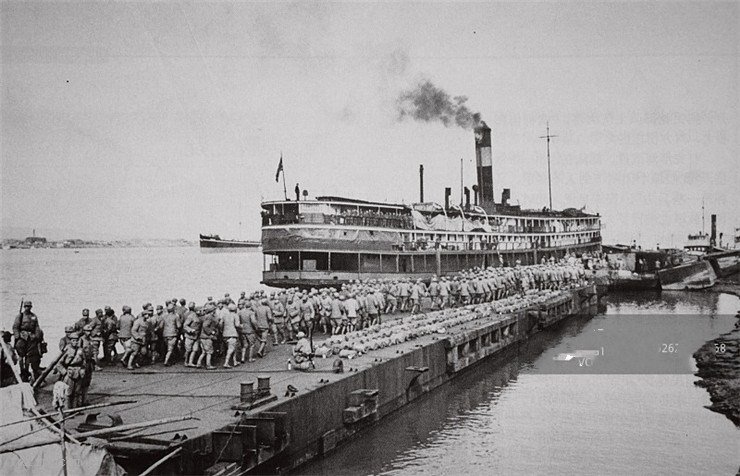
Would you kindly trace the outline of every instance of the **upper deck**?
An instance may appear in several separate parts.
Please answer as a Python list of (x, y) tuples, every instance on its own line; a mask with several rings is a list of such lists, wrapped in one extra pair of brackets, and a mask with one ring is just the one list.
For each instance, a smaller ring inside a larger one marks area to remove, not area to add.
[(445, 208), (435, 203), (401, 204), (382, 203), (335, 197), (319, 197), (315, 200), (291, 201), (268, 201), (262, 203), (262, 227), (278, 227), (288, 225), (320, 225), (401, 230), (459, 231), (464, 232), (481, 231), (489, 233), (555, 233), (600, 230), (600, 216), (572, 209), (562, 211), (534, 210), (523, 210), (519, 207), (498, 205), (495, 213), (491, 214), (476, 206), (461, 207), (457, 205)]

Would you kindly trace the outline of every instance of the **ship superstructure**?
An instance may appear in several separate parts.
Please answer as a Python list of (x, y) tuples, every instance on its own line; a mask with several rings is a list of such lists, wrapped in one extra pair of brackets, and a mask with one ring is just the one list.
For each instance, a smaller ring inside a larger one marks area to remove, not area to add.
[(421, 185), (421, 202), (411, 205), (366, 201), (341, 197), (321, 196), (313, 200), (292, 201), (288, 200), (262, 202), (262, 242), (264, 258), (263, 283), (281, 287), (334, 285), (351, 280), (394, 277), (427, 279), (434, 275), (445, 275), (476, 267), (539, 263), (543, 259), (558, 258), (569, 252), (578, 254), (601, 251), (600, 216), (571, 208), (562, 211), (540, 210), (525, 210), (509, 203), (510, 191), (504, 188), (500, 203), (494, 202), (490, 129), (483, 124), (475, 129), (478, 184), (473, 186), (474, 202), (470, 203), (470, 190), (465, 188), (466, 201), (462, 206), (449, 204), (450, 189), (445, 190), (445, 205), (423, 202), (423, 171)]

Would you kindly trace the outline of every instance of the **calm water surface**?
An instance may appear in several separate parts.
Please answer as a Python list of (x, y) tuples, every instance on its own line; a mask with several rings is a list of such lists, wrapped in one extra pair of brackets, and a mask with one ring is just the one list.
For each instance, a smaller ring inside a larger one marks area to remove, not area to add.
[[(673, 474), (736, 474), (740, 465), (740, 434), (727, 419), (703, 408), (710, 403), (707, 391), (694, 386), (692, 353), (707, 340), (731, 329), (740, 301), (733, 296), (708, 293), (667, 293), (610, 296), (606, 314), (590, 319), (573, 320), (541, 334), (521, 348), (519, 354), (504, 361), (487, 362), (388, 419), (326, 458), (301, 468), (300, 473), (313, 474)], [(93, 309), (111, 304), (118, 311), (126, 303), (137, 311), (144, 302), (161, 303), (172, 296), (202, 303), (206, 297), (259, 289), (262, 261), (260, 252), (202, 254), (198, 248), (142, 248), (132, 249), (42, 250), (1, 250), (1, 327), (10, 328), (22, 295), (31, 299), (52, 347), (63, 334), (63, 326), (79, 318), (82, 307)], [(581, 349), (601, 351), (586, 369), (575, 360), (559, 361), (552, 358)], [(674, 344), (672, 353), (661, 352), (663, 345)]]
[(79, 319), (83, 308), (98, 309), (110, 304), (119, 316), (122, 305), (130, 305), (136, 314), (146, 302), (163, 304), (165, 300), (175, 297), (202, 304), (208, 296), (221, 297), (227, 292), (238, 296), (241, 291), (251, 291), (261, 287), (262, 254), (258, 251), (219, 253), (202, 253), (198, 247), (177, 248), (133, 248), (0, 250), (1, 274), (0, 278), (1, 304), (0, 326), (10, 330), (22, 297), (32, 300), (34, 312), (38, 315), (50, 346), (50, 359), (55, 356), (55, 345), (63, 335), (63, 327)]
[[(695, 386), (693, 352), (707, 340), (732, 328), (740, 301), (732, 295), (670, 293), (611, 296), (605, 315), (573, 321), (535, 337), (513, 360), (486, 363), (388, 419), (327, 457), (300, 469), (300, 474), (482, 475), (501, 474), (618, 474), (736, 474), (740, 465), (740, 433), (727, 418), (703, 408), (711, 403), (706, 391)], [(605, 355), (597, 357), (588, 370), (574, 362), (555, 361), (552, 357), (579, 349), (603, 349)], [(674, 353), (662, 353), (663, 344), (676, 344)]]

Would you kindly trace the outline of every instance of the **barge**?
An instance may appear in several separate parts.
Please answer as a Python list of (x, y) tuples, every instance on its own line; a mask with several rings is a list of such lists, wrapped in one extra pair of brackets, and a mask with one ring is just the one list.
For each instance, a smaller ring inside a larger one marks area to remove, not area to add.
[[(573, 316), (591, 316), (596, 313), (599, 297), (595, 286), (588, 285), (552, 294), (551, 298), (513, 312), (498, 314), (489, 303), (428, 313), (424, 316), (448, 319), (449, 327), (432, 329), (406, 341), (368, 352), (351, 360), (343, 360), (343, 372), (337, 374), (335, 358), (316, 359), (316, 370), (305, 372), (285, 370), (291, 350), (286, 346), (278, 346), (256, 363), (232, 369), (209, 371), (191, 368), (154, 366), (134, 371), (111, 367), (95, 373), (88, 398), (92, 404), (124, 399), (136, 401), (116, 407), (115, 413), (103, 412), (71, 418), (66, 427), (83, 431), (103, 427), (111, 429), (98, 444), (103, 445), (130, 474), (139, 473), (156, 461), (169, 456), (156, 470), (169, 474), (249, 474), (282, 473), (329, 452), (376, 422), (458, 376), (478, 363), (498, 356), (504, 358), (542, 330)], [(198, 418), (198, 422), (169, 423), (143, 433), (123, 430), (132, 423), (159, 418), (186, 417)], [(51, 389), (47, 387), (40, 394), (41, 404), (50, 405)], [(396, 319), (415, 319), (407, 314)]]
[(548, 209), (526, 210), (517, 205), (509, 204), (510, 190), (504, 188), (499, 202), (494, 201), (491, 141), (491, 130), (483, 123), (474, 130), (478, 183), (472, 186), (473, 200), (471, 204), (471, 189), (464, 187), (465, 203), (450, 204), (451, 189), (446, 187), (444, 205), (423, 201), (423, 167), (420, 167), (420, 201), (411, 205), (370, 201), (322, 195), (313, 200), (290, 200), (266, 201), (262, 203), (263, 284), (276, 287), (311, 287), (334, 286), (356, 279), (391, 278), (430, 279), (432, 275), (445, 276), (476, 267), (535, 264), (551, 258), (558, 259), (569, 253), (581, 254), (601, 251), (601, 217), (573, 208), (557, 211)]

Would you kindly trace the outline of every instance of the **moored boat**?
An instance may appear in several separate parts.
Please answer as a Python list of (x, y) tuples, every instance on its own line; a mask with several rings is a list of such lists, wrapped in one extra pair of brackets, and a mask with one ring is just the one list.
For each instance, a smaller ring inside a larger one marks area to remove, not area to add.
[(717, 276), (713, 267), (707, 260), (698, 260), (696, 261), (665, 269), (659, 270), (657, 274), (660, 284), (662, 290), (696, 290), (709, 288), (715, 284)]
[(253, 241), (231, 240), (221, 239), (219, 235), (206, 235), (200, 234), (200, 247), (203, 248), (213, 249), (244, 248), (256, 248), (260, 246), (260, 241)]

